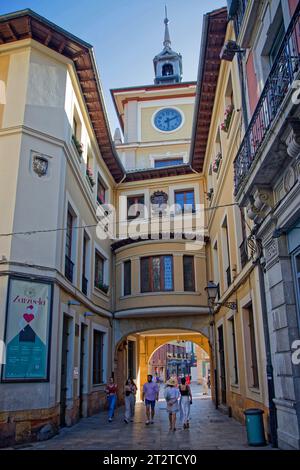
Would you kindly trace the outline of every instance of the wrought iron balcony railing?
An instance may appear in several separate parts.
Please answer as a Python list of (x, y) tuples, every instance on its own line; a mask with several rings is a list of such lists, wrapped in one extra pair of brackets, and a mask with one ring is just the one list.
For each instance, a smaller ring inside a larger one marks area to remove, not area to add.
[(65, 275), (67, 279), (71, 282), (73, 282), (73, 274), (74, 264), (70, 258), (66, 255), (65, 258)]
[(272, 67), (257, 105), (234, 162), (234, 174), (235, 194), (237, 194), (240, 187), (251, 171), (251, 167), (257, 155), (265, 137), (276, 117), (287, 93), (290, 90), (300, 68), (300, 3), (299, 3), (288, 28), (277, 56)]

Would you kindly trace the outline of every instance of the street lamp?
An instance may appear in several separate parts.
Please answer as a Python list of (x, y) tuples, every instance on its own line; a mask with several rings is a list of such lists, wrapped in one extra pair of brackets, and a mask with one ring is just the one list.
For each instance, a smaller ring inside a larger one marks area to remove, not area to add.
[(205, 289), (207, 293), (209, 304), (214, 304), (216, 298), (218, 294), (218, 287), (213, 281), (209, 281), (207, 287), (205, 287)]
[(209, 281), (207, 286), (205, 289), (207, 293), (209, 305), (212, 307), (215, 306), (224, 306), (232, 310), (237, 310), (237, 303), (235, 302), (215, 302), (215, 300), (217, 296), (219, 291), (219, 287), (213, 281)]

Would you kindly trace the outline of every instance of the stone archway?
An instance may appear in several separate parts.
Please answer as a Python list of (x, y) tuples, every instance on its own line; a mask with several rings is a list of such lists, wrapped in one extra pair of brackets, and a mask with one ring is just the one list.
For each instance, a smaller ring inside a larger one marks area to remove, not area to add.
[(139, 391), (138, 398), (140, 397), (140, 392), (142, 385), (146, 381), (148, 370), (148, 362), (155, 349), (178, 336), (181, 340), (192, 341), (201, 347), (211, 358), (211, 353), (208, 339), (209, 335), (209, 317), (206, 313), (201, 315), (191, 315), (155, 317), (132, 318), (116, 319), (114, 326), (114, 343), (115, 347), (114, 362), (114, 369), (115, 375), (119, 388), (119, 398), (122, 399), (122, 393), (125, 381), (127, 377), (127, 357), (128, 337), (135, 340), (137, 344), (137, 371), (136, 378)]

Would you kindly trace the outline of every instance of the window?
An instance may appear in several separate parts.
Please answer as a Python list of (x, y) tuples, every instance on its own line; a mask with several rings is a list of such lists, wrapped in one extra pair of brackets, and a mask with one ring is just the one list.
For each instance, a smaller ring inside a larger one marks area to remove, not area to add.
[(76, 108), (74, 106), (73, 115), (73, 124), (72, 129), (73, 137), (78, 141), (80, 141), (81, 137), (81, 124), (80, 120), (79, 115)]
[(245, 212), (245, 211), (243, 207), (239, 207), (241, 225), (242, 237), (242, 242), (239, 248), (240, 250), (240, 256), (241, 264), (242, 268), (247, 264), (248, 260), (247, 237), (246, 229)]
[(75, 117), (73, 117), (73, 134), (76, 138), (78, 134), (78, 126), (77, 121)]
[[(246, 333), (246, 340), (248, 341), (250, 358), (248, 358), (251, 365), (250, 377), (251, 384), (253, 388), (259, 388), (258, 366), (257, 357), (256, 341), (255, 332), (254, 320), (252, 304), (251, 304), (245, 309), (246, 315), (246, 319), (248, 330)], [(246, 347), (247, 349), (247, 344)]]
[(67, 217), (66, 237), (65, 256), (65, 275), (67, 279), (71, 282), (73, 282), (73, 272), (74, 264), (72, 261), (72, 253), (73, 231), (73, 226), (74, 218), (70, 208), (68, 208)]
[(183, 164), (183, 158), (181, 157), (177, 157), (179, 158), (165, 159), (161, 159), (155, 160), (154, 165), (155, 168), (160, 168), (169, 166), (173, 166)]
[(131, 295), (131, 262), (132, 261), (128, 260), (124, 262), (123, 269), (124, 269), (123, 273), (124, 277), (124, 287), (123, 289), (124, 295)]
[(158, 256), (141, 258), (141, 292), (171, 291), (173, 290), (173, 258), (170, 254), (166, 256)]
[(229, 319), (229, 330), (231, 337), (230, 344), (231, 342), (231, 356), (232, 376), (232, 383), (237, 384), (238, 384), (238, 374), (237, 353), (236, 345), (235, 326), (235, 321), (234, 317), (233, 317)]
[(229, 106), (235, 107), (234, 106), (234, 102), (233, 87), (231, 75), (230, 73), (226, 88), (225, 95), (225, 99), (226, 107)]
[(106, 189), (102, 182), (102, 181), (99, 174), (98, 173), (97, 186), (97, 201), (100, 205), (105, 204), (106, 200), (105, 202)]
[[(215, 283), (219, 286), (220, 281), (219, 266), (219, 265), (218, 244), (216, 240), (213, 246), (213, 254), (212, 252), (213, 258), (213, 276)], [(218, 297), (219, 299), (219, 296)]]
[(193, 190), (176, 191), (175, 194), (175, 204), (178, 204), (181, 208), (183, 213), (184, 212), (194, 212), (195, 210), (194, 194), (194, 190), (192, 189)]
[(173, 75), (173, 68), (172, 64), (164, 64), (162, 68), (162, 76), (169, 76)]
[(95, 254), (95, 287), (102, 288), (104, 284), (104, 258), (100, 255), (98, 251), (96, 251)]
[(269, 56), (270, 66), (271, 66), (271, 68), (274, 63), (277, 55), (281, 46), (283, 39), (285, 35), (285, 30), (283, 20), (282, 21), (279, 27), (275, 38), (273, 42), (272, 46), (270, 50)]
[(227, 218), (226, 216), (222, 225), (222, 245), (223, 251), (222, 249), (223, 259), (223, 265), (225, 277), (225, 288), (229, 288), (229, 285), (230, 287), (232, 281), (231, 276), (230, 255), (229, 247), (228, 226), (227, 222)]
[(143, 217), (144, 215), (144, 211), (142, 206), (144, 206), (144, 195), (136, 195), (138, 196), (133, 196), (127, 197), (127, 216), (128, 220), (137, 219), (135, 218)]
[(86, 273), (87, 265), (87, 253), (89, 240), (87, 235), (85, 231), (84, 233), (83, 240), (83, 246), (82, 265), (82, 292), (86, 295), (87, 295), (88, 281)]
[(94, 330), (93, 347), (93, 383), (94, 385), (103, 383), (103, 345), (104, 333), (100, 332), (101, 331)]
[(194, 264), (194, 257), (185, 255), (183, 257), (183, 261), (184, 281), (184, 291), (195, 291), (195, 285)]

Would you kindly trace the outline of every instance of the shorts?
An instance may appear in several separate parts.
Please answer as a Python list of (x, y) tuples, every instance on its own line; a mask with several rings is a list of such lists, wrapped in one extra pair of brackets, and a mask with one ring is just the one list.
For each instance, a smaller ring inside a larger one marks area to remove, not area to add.
[(151, 409), (154, 409), (155, 407), (155, 400), (151, 400), (145, 399), (145, 402), (146, 406), (151, 406)]

